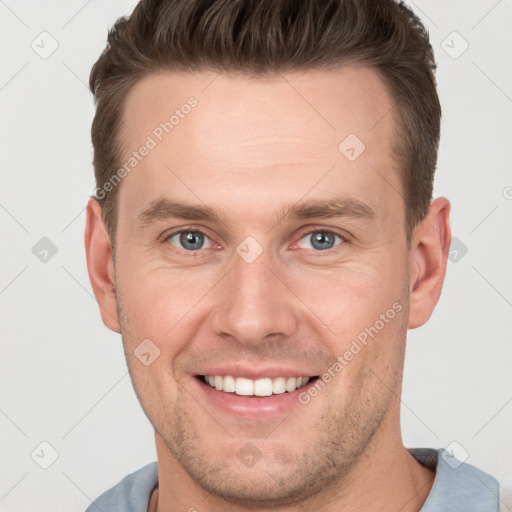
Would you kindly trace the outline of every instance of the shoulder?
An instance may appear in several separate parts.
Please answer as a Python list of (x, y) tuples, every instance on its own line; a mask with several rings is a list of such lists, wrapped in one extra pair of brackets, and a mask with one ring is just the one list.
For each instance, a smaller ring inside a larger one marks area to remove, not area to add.
[(96, 512), (100, 510), (104, 512), (146, 512), (151, 492), (158, 483), (158, 471), (157, 462), (153, 462), (126, 476), (117, 484), (102, 494), (87, 508), (86, 512)]
[(439, 512), (443, 511), (458, 512), (499, 512), (499, 484), (494, 477), (472, 465), (462, 461), (455, 457), (453, 453), (443, 448), (437, 450), (425, 448), (408, 449), (412, 455), (422, 464), (436, 471), (434, 483), (430, 493), (420, 512)]

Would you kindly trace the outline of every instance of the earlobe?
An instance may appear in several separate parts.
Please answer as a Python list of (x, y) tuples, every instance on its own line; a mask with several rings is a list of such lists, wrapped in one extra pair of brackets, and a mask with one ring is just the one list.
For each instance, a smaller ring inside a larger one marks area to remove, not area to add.
[(451, 231), (449, 219), (450, 203), (446, 198), (440, 197), (431, 202), (427, 216), (415, 229), (410, 254), (410, 304), (408, 328), (412, 329), (420, 326), (428, 321), (439, 299), (445, 277), (451, 237)]
[(103, 223), (101, 206), (95, 198), (89, 198), (86, 211), (85, 245), (88, 271), (91, 284), (97, 301), (100, 308), (100, 314), (105, 325), (114, 332), (120, 332), (120, 328), (117, 310), (117, 301), (115, 291), (115, 279), (111, 243)]

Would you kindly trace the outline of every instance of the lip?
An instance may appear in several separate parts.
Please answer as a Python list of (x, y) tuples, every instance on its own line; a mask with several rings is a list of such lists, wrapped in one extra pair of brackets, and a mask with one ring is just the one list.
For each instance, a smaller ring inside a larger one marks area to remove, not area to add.
[[(240, 396), (236, 394), (217, 390), (213, 388), (195, 376), (190, 379), (192, 386), (195, 386), (205, 399), (223, 412), (239, 417), (248, 418), (257, 418), (268, 417), (288, 413), (293, 407), (302, 406), (298, 399), (300, 394), (307, 391), (312, 384), (317, 380), (315, 378), (302, 387), (294, 391), (265, 397), (249, 396)], [(281, 373), (280, 376), (286, 376)]]

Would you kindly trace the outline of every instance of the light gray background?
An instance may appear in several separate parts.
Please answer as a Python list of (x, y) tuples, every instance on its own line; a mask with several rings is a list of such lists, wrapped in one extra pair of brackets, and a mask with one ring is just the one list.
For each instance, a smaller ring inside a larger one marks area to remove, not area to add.
[[(152, 430), (135, 397), (127, 372), (119, 336), (104, 328), (88, 281), (83, 244), (84, 206), (94, 187), (90, 131), (94, 105), (87, 87), (89, 71), (104, 46), (108, 29), (118, 17), (131, 11), (136, 2), (92, 0), (38, 1), (0, 0), (0, 143), (0, 218), (3, 234), (0, 249), (0, 304), (2, 333), (0, 423), (2, 447), (0, 482), (0, 511), (83, 511), (93, 498), (127, 474), (156, 458)], [(451, 199), (453, 235), (468, 249), (452, 254), (442, 298), (428, 325), (409, 333), (403, 397), (403, 435), (406, 446), (454, 447), (468, 453), (467, 461), (498, 477), (502, 486), (502, 511), (512, 510), (512, 171), (512, 2), (508, 0), (418, 0), (410, 4), (427, 25), (436, 54), (439, 89), (443, 111), (442, 137), (435, 193)], [(42, 237), (48, 237), (59, 251), (42, 263), (31, 250)], [(53, 449), (40, 443), (48, 442), (59, 456), (47, 470), (39, 466), (52, 462)], [(45, 59), (35, 52), (50, 52), (53, 38), (59, 47)]]

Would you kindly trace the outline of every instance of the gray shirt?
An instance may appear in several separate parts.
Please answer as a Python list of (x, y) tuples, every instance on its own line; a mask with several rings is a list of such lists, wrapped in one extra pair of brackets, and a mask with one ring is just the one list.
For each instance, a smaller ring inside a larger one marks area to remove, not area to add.
[[(499, 484), (493, 477), (469, 464), (460, 462), (444, 449), (414, 448), (408, 451), (423, 465), (435, 471), (436, 475), (432, 489), (420, 512), (499, 512)], [(105, 492), (88, 507), (86, 512), (147, 512), (150, 496), (158, 481), (158, 471), (157, 462), (153, 462), (127, 476), (116, 485)]]

